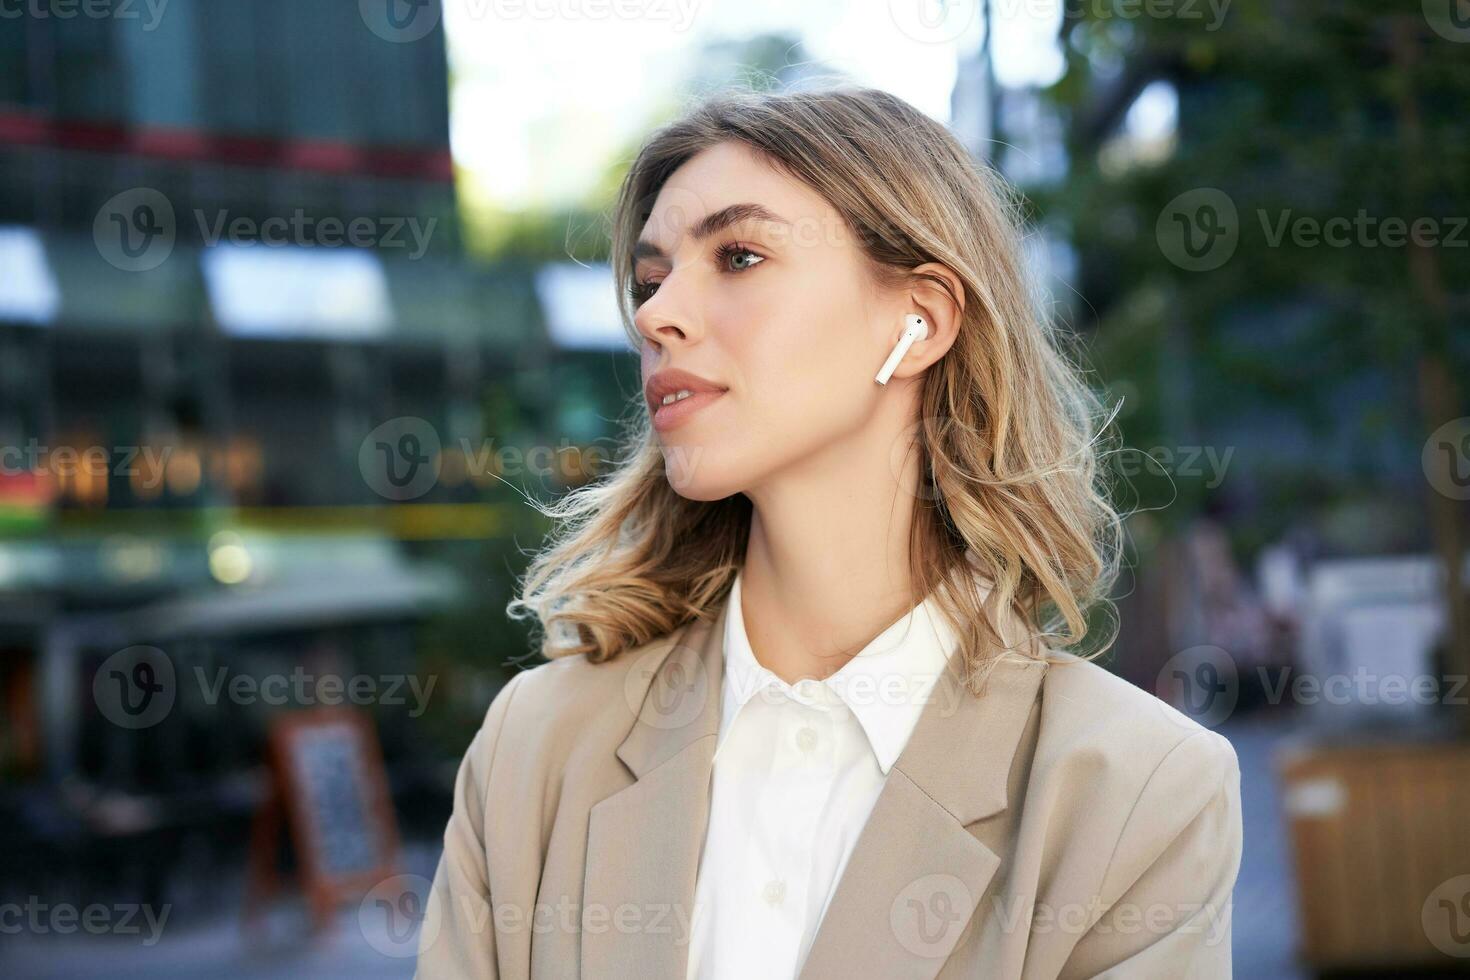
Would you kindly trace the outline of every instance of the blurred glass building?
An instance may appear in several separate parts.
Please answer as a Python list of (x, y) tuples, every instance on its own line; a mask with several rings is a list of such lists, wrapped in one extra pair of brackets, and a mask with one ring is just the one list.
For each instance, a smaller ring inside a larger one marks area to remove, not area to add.
[[(414, 38), (374, 22), (357, 3), (211, 2), (110, 7), (107, 16), (39, 14), (7, 19), (0, 33), (0, 523), (0, 811), (14, 868), (7, 887), (29, 893), (97, 895), (101, 879), (133, 898), (156, 901), (176, 865), (237, 867), (246, 824), (261, 795), (260, 748), (271, 704), (219, 696), (218, 679), (271, 674), (402, 676), (432, 652), (424, 625), (494, 575), (503, 593), (507, 570), (477, 568), (463, 550), (509, 530), (485, 490), (498, 473), (481, 459), (487, 390), (512, 389), (503, 415), (514, 422), (522, 394), (534, 401), (548, 351), (531, 269), (469, 262), (461, 252), (448, 136), (447, 71), (441, 24)], [(161, 650), (172, 670), (171, 707), (159, 722), (133, 728), (109, 716), (102, 664), (139, 644)], [(397, 763), (424, 731), (406, 724), (414, 704), (374, 704), (397, 796), (444, 791), (444, 773)], [(395, 481), (396, 452), (412, 447), (433, 465), (429, 480)], [(445, 684), (482, 712), (494, 688)]]

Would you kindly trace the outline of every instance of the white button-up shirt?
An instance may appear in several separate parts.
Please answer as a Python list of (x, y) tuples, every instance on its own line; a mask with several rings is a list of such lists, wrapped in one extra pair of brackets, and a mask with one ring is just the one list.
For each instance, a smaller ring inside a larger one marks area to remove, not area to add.
[(722, 709), (711, 782), (710, 816), (698, 871), (687, 972), (688, 980), (794, 979), (804, 961), (846, 863), (889, 772), (904, 747), (958, 641), (930, 597), (892, 624), (840, 669), (822, 681), (806, 678), (790, 686), (756, 660), (747, 638), (740, 598), (741, 575), (736, 573), (725, 622)]

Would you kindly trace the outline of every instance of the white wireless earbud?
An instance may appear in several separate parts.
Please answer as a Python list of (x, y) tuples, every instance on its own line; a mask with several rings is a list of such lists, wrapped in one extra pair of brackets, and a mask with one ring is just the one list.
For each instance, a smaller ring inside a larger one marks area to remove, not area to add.
[(923, 318), (915, 314), (909, 314), (904, 317), (905, 328), (903, 333), (875, 378), (878, 384), (885, 385), (910, 346), (917, 340), (927, 338), (928, 334), (928, 325)]

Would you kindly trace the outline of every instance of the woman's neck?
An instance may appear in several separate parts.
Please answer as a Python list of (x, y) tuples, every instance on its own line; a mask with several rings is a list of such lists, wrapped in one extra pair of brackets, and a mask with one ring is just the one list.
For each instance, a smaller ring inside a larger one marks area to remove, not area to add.
[[(907, 465), (889, 468), (886, 452), (849, 452), (830, 455), (844, 463), (823, 469), (819, 461), (752, 495), (753, 517), (741, 581), (741, 597), (745, 629), (758, 662), (790, 684), (803, 677), (826, 678), (914, 606), (909, 561), (909, 536), (915, 509), (918, 468), (914, 452), (907, 455)], [(877, 473), (854, 472), (853, 460), (877, 460)]]

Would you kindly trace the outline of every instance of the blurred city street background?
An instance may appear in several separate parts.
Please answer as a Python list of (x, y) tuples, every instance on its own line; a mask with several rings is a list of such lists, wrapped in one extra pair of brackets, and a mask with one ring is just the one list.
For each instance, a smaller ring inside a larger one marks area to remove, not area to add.
[(1107, 461), (1130, 541), (1108, 667), (1230, 738), (1241, 760), (1246, 846), (1233, 917), (1237, 976), (1436, 975), (1470, 970), (1470, 536), (1470, 0), (1341, 1), (1328, 10), (1282, 0), (890, 0), (873, 4), (703, 0), (250, 0), (0, 0), (0, 975), (20, 977), (407, 977), (460, 758), (497, 689), (532, 657), (527, 627), (504, 616), (526, 556), (548, 530), (526, 498), (549, 500), (608, 471), (640, 382), (617, 316), (606, 226), (614, 190), (640, 140), (693, 96), (725, 86), (796, 87), (840, 78), (892, 91), (940, 121), (1024, 193), (1029, 259), (1046, 305), (1116, 414), (1123, 443)]

